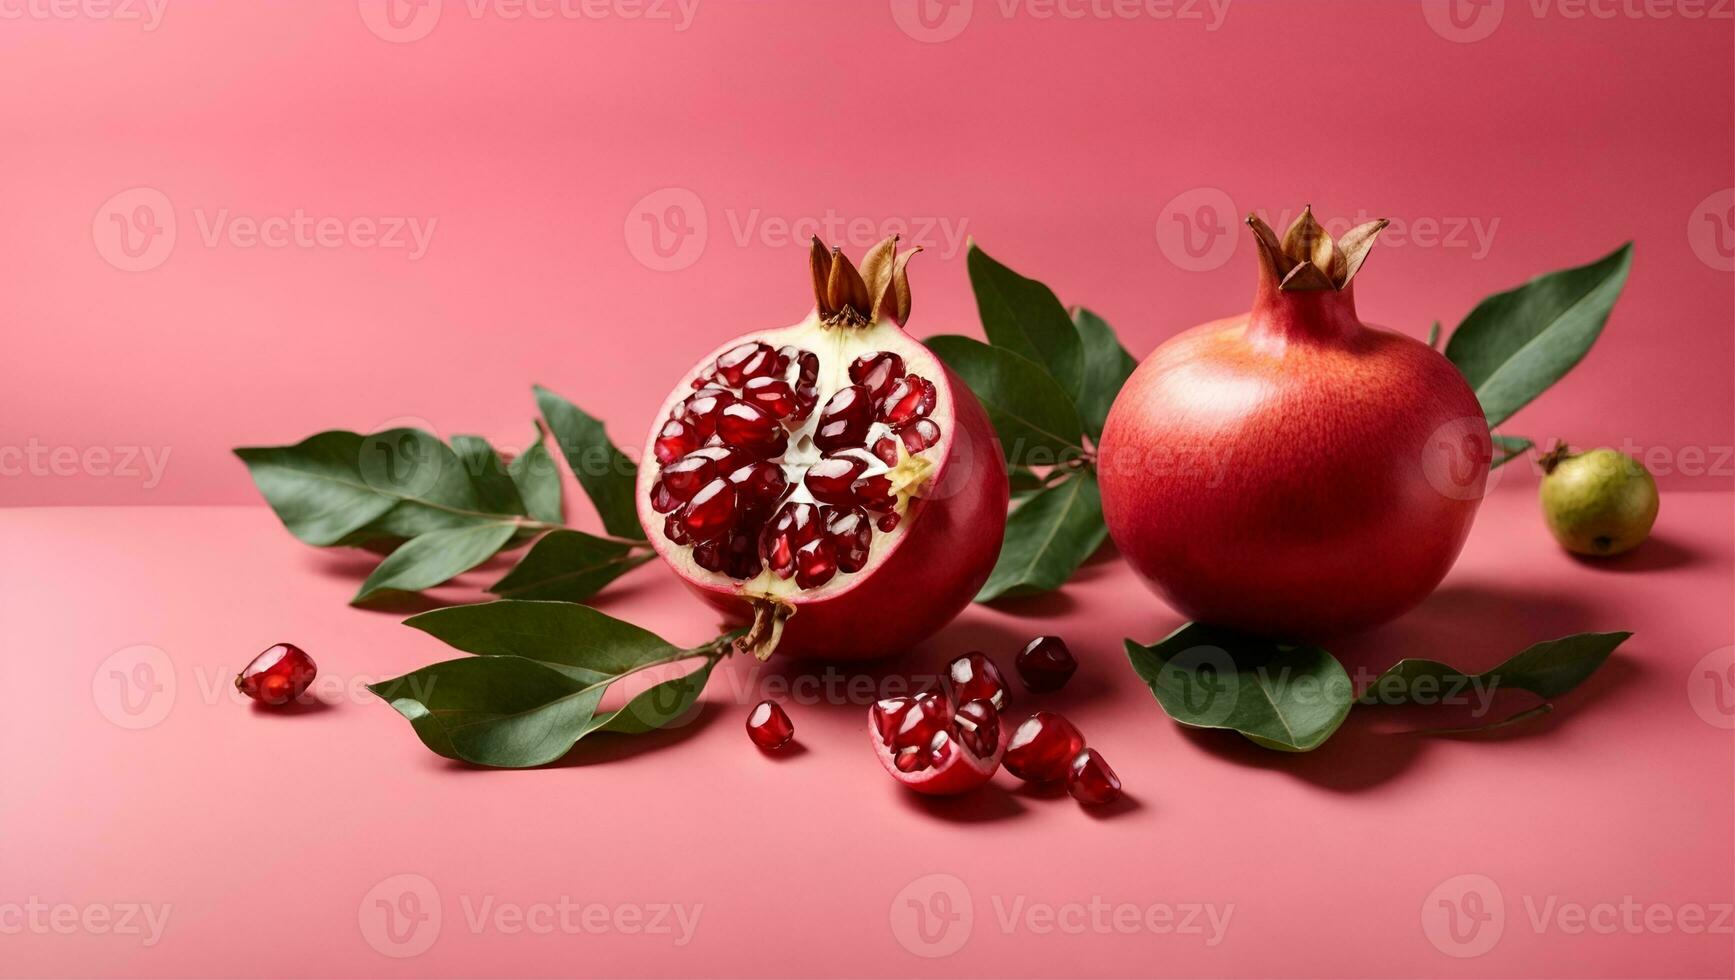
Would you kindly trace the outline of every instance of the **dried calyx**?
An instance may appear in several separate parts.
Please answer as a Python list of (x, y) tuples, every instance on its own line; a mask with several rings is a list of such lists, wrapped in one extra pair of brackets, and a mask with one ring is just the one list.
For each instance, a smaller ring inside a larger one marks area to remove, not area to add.
[(1328, 290), (1341, 291), (1347, 288), (1365, 260), (1377, 236), (1390, 222), (1386, 219), (1377, 219), (1352, 228), (1340, 239), (1334, 239), (1312, 214), (1308, 205), (1280, 239), (1265, 221), (1255, 214), (1249, 214), (1246, 220), (1258, 239), (1262, 265), (1277, 278), (1281, 289), (1288, 291)]
[(902, 326), (910, 315), (911, 297), (906, 268), (909, 261), (920, 250), (920, 246), (898, 255), (898, 237), (892, 236), (880, 242), (865, 255), (860, 272), (838, 248), (827, 249), (817, 237), (813, 238), (810, 253), (810, 264), (818, 314), (823, 322), (832, 326), (864, 326), (882, 317)]

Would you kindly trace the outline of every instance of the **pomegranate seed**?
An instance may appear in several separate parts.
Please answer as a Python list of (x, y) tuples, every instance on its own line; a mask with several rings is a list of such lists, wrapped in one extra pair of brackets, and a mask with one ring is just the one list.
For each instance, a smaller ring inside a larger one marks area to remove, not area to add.
[(922, 748), (928, 745), (936, 734), (946, 731), (953, 724), (954, 710), (950, 702), (941, 694), (931, 692), (918, 695), (903, 715), (892, 742), (894, 748)]
[(927, 747), (926, 752), (929, 764), (935, 767), (943, 766), (950, 760), (955, 750), (954, 740), (949, 732), (943, 731), (934, 736)]
[(813, 435), (814, 444), (823, 452), (862, 445), (873, 421), (872, 401), (866, 390), (852, 384), (843, 388), (833, 395), (821, 412), (817, 431)]
[(683, 416), (694, 428), (701, 439), (708, 438), (716, 433), (719, 415), (726, 406), (735, 402), (735, 397), (724, 389), (708, 387), (698, 391), (683, 403)]
[(855, 481), (851, 489), (856, 501), (869, 509), (877, 511), (890, 511), (895, 505), (895, 496), (892, 491), (890, 479), (885, 474), (878, 474)]
[(651, 500), (654, 510), (658, 513), (667, 514), (679, 507), (681, 503), (665, 485), (660, 479), (653, 486), (651, 494)]
[(1067, 777), (1067, 788), (1070, 794), (1083, 803), (1094, 805), (1100, 805), (1113, 802), (1121, 797), (1121, 783), (1113, 770), (1096, 750), (1087, 748), (1070, 761)]
[(713, 479), (696, 493), (685, 509), (682, 523), (688, 533), (694, 540), (707, 541), (718, 537), (727, 531), (736, 511), (736, 494), (734, 489), (723, 479)]
[(766, 461), (756, 461), (739, 467), (728, 475), (729, 482), (737, 488), (740, 506), (763, 514), (787, 492), (788, 484), (780, 465)]
[(1007, 770), (1019, 778), (1031, 782), (1044, 782), (1063, 778), (1067, 773), (1069, 764), (1085, 747), (1085, 741), (1079, 730), (1060, 714), (1039, 710), (1019, 726), (1012, 734), (1003, 760)]
[(896, 697), (878, 701), (870, 709), (870, 718), (879, 737), (889, 744), (901, 724), (903, 717), (914, 704), (916, 699), (908, 697)]
[(840, 570), (851, 573), (859, 571), (865, 566), (871, 550), (872, 527), (865, 512), (857, 508), (835, 510), (826, 520), (826, 532), (834, 548)]
[(909, 375), (896, 381), (884, 397), (880, 407), (880, 419), (897, 427), (916, 418), (926, 417), (934, 407), (937, 396), (935, 386), (927, 380), (914, 375)]
[(725, 571), (732, 577), (738, 579), (748, 579), (756, 577), (762, 569), (762, 562), (758, 554), (756, 529), (749, 531), (740, 531), (732, 535), (724, 552)]
[(763, 531), (760, 542), (760, 556), (777, 576), (787, 579), (796, 573), (796, 553), (804, 546), (817, 538), (824, 531), (820, 513), (816, 505), (805, 503), (789, 503), (784, 505)]
[(684, 505), (666, 516), (664, 527), (664, 535), (673, 543), (679, 545), (690, 544), (692, 540), (685, 527), (683, 518)]
[(1003, 676), (995, 664), (984, 653), (972, 651), (951, 661), (947, 669), (947, 688), (954, 702), (961, 704), (980, 699), (988, 701), (998, 710), (1003, 709), (1007, 703), (1006, 686)]
[(897, 432), (906, 450), (913, 454), (919, 453), (937, 444), (941, 434), (938, 425), (929, 419), (923, 418), (900, 427)]
[(800, 548), (795, 555), (797, 569), (795, 579), (797, 585), (803, 588), (815, 588), (824, 584), (834, 577), (838, 569), (834, 548), (828, 540), (821, 538), (810, 542)]
[(772, 377), (758, 377), (748, 381), (744, 389), (744, 397), (747, 402), (760, 408), (775, 418), (780, 419), (787, 417), (796, 407), (795, 394), (788, 382)]
[(280, 643), (268, 648), (255, 657), (237, 676), (234, 682), (237, 689), (249, 698), (267, 705), (280, 706), (288, 703), (303, 694), (316, 675), (317, 668), (314, 662), (304, 651), (292, 644)]
[(795, 408), (790, 417), (795, 420), (801, 421), (810, 417), (817, 403), (818, 396), (816, 386), (809, 384), (803, 384), (795, 389)]
[(664, 424), (654, 444), (655, 457), (660, 464), (667, 464), (686, 455), (699, 448), (701, 441), (695, 428), (690, 424), (679, 419), (671, 419)]
[(700, 542), (700, 543), (694, 546), (692, 554), (695, 563), (705, 570), (720, 573), (725, 569), (725, 556), (721, 542), (716, 540)]
[(766, 700), (757, 704), (747, 719), (746, 727), (751, 740), (762, 750), (773, 751), (782, 747), (790, 741), (794, 733), (794, 727), (786, 712), (774, 701)]
[(911, 748), (899, 752), (894, 758), (894, 763), (900, 772), (913, 773), (929, 767), (930, 763), (926, 752), (920, 749)]
[(892, 467), (898, 463), (898, 454), (897, 441), (888, 435), (876, 441), (872, 450), (875, 456), (887, 465)]
[(675, 499), (683, 501), (690, 500), (699, 489), (717, 477), (717, 463), (706, 456), (694, 454), (682, 458), (662, 469), (662, 481), (668, 491)]
[(998, 715), (995, 705), (988, 700), (974, 699), (965, 704), (956, 711), (955, 724), (959, 731), (959, 741), (975, 755), (980, 758), (991, 756), (998, 747), (1000, 734)]
[(894, 352), (878, 352), (857, 358), (847, 370), (852, 381), (863, 386), (875, 397), (883, 396), (893, 383), (906, 374), (902, 358)]
[(881, 532), (885, 533), (889, 533), (895, 530), (899, 523), (900, 518), (896, 512), (883, 514), (878, 520), (876, 525)]
[(732, 387), (740, 387), (749, 378), (770, 373), (775, 367), (775, 354), (769, 346), (756, 342), (747, 342), (732, 348), (717, 358), (716, 367), (719, 377)]
[(854, 504), (854, 497), (851, 489), (856, 479), (868, 464), (859, 459), (841, 456), (829, 456), (812, 465), (805, 474), (805, 485), (814, 498), (822, 502), (846, 506)]
[(786, 447), (787, 436), (775, 417), (760, 407), (746, 402), (735, 402), (722, 408), (717, 424), (717, 434), (727, 446), (763, 455), (779, 455)]
[(1064, 641), (1056, 636), (1037, 636), (1016, 657), (1015, 666), (1026, 687), (1034, 692), (1052, 692), (1064, 686), (1077, 670), (1077, 663)]
[[(792, 359), (798, 365), (797, 379), (799, 386), (816, 386), (820, 366), (818, 357), (814, 353), (806, 351), (798, 351)], [(792, 347), (788, 350), (797, 350)]]

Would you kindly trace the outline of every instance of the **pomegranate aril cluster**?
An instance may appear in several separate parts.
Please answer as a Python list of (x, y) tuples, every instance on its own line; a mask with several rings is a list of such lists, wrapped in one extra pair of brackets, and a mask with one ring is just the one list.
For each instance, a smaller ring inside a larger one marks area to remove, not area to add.
[[(865, 568), (875, 532), (888, 533), (898, 526), (897, 495), (885, 469), (899, 464), (901, 452), (913, 455), (935, 447), (943, 432), (929, 416), (935, 407), (936, 389), (932, 382), (907, 372), (901, 356), (885, 350), (864, 355), (849, 365), (850, 382), (818, 404), (819, 358), (811, 351), (747, 341), (725, 352), (693, 382), (693, 392), (675, 407), (653, 443), (660, 474), (651, 492), (653, 509), (665, 515), (664, 534), (676, 544), (692, 546), (694, 561), (702, 568), (746, 581), (767, 570), (806, 589)], [(825, 454), (802, 473), (786, 473), (782, 458), (810, 421), (813, 446)], [(789, 499), (799, 486), (811, 500)]]

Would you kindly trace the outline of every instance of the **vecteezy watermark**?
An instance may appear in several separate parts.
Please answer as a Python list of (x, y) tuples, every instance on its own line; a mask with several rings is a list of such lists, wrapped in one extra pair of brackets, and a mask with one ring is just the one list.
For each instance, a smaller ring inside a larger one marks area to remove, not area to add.
[(144, 32), (154, 31), (161, 25), (169, 0), (0, 0), (0, 20), (94, 20), (141, 25)]
[[(1186, 937), (1213, 948), (1222, 942), (1236, 910), (1233, 903), (1110, 901), (1097, 894), (1081, 900), (1050, 901), (1022, 895), (995, 895), (988, 897), (992, 914), (986, 921), (1005, 935), (1148, 935)], [(968, 943), (978, 922), (974, 899), (968, 886), (955, 875), (935, 872), (910, 882), (893, 897), (888, 918), (894, 938), (909, 952), (927, 959), (954, 955)]]
[(1558, 933), (1564, 935), (1660, 935), (1669, 934), (1725, 936), (1735, 934), (1735, 902), (1648, 902), (1630, 895), (1587, 901), (1555, 894), (1520, 896), (1523, 918), (1515, 921), (1508, 913), (1507, 901), (1497, 882), (1483, 874), (1461, 874), (1440, 883), (1425, 898), (1420, 912), (1422, 931), (1434, 948), (1454, 958), (1472, 958), (1486, 954), (1498, 944), (1511, 924), (1527, 925), (1535, 934)]
[(910, 38), (925, 43), (940, 43), (955, 38), (968, 27), (978, 5), (1005, 20), (1024, 18), (1039, 21), (1073, 21), (1096, 20), (1171, 22), (1187, 25), (1199, 24), (1207, 33), (1221, 29), (1233, 0), (889, 0), (894, 23)]
[(1688, 218), (1687, 237), (1694, 254), (1708, 267), (1721, 272), (1735, 272), (1735, 188), (1727, 188), (1710, 194), (1695, 207)]
[[(735, 247), (804, 248), (816, 237), (829, 246), (843, 247), (858, 253), (888, 237), (899, 236), (903, 247), (921, 247), (944, 259), (955, 257), (968, 243), (968, 220), (960, 217), (914, 215), (885, 217), (847, 216), (830, 209), (815, 215), (769, 215), (759, 208), (724, 207), (720, 210), (730, 238)], [(678, 271), (692, 266), (701, 257), (709, 240), (712, 223), (704, 202), (688, 188), (671, 187), (654, 191), (641, 198), (628, 210), (623, 229), (628, 250), (641, 264), (655, 271)]]
[(1457, 43), (1470, 43), (1488, 38), (1499, 27), (1508, 9), (1525, 10), (1536, 20), (1553, 17), (1565, 20), (1728, 20), (1735, 16), (1735, 0), (1521, 0), (1422, 0), (1423, 15), (1431, 29), (1442, 38)]
[(1735, 730), (1735, 646), (1726, 646), (1709, 653), (1694, 664), (1687, 677), (1687, 693), (1689, 702), (1696, 714), (1709, 725), (1724, 730)]
[(432, 33), (448, 6), (473, 20), (492, 19), (503, 21), (597, 21), (606, 20), (637, 21), (666, 26), (679, 33), (691, 28), (698, 12), (699, 0), (356, 0), (363, 24), (378, 37), (391, 43), (408, 43), (420, 40)]
[(358, 923), (365, 942), (377, 952), (393, 958), (409, 958), (425, 952), (435, 944), (444, 925), (459, 924), (473, 935), (592, 936), (612, 935), (648, 937), (680, 948), (693, 942), (705, 907), (699, 903), (581, 901), (567, 894), (525, 902), (488, 895), (458, 895), (458, 918), (446, 917), (440, 892), (431, 880), (420, 874), (407, 873), (390, 876), (369, 889), (358, 906)]
[(127, 730), (140, 730), (153, 727), (166, 719), (173, 707), (177, 696), (177, 681), (173, 661), (165, 651), (155, 646), (141, 644), (126, 647), (112, 653), (97, 665), (91, 680), (93, 701), (99, 713), (112, 724)]
[(28, 934), (42, 936), (104, 935), (136, 937), (143, 948), (155, 947), (167, 928), (173, 905), (129, 902), (79, 904), (64, 902), (47, 902), (33, 895), (23, 902), (0, 902), (0, 935)]
[[(1168, 200), (1159, 212), (1154, 233), (1160, 251), (1169, 262), (1184, 271), (1199, 272), (1220, 268), (1233, 256), (1246, 234), (1241, 222), (1244, 216), (1228, 193), (1218, 187), (1196, 187), (1180, 192)], [(1415, 216), (1391, 218), (1379, 237), (1381, 248), (1462, 249), (1474, 260), (1484, 259), (1491, 251), (1501, 219), (1470, 216)], [(1352, 216), (1329, 216), (1320, 221), (1334, 237), (1375, 218), (1363, 209)], [(1301, 212), (1291, 208), (1274, 211), (1256, 208), (1255, 213), (1281, 233)]]
[[(244, 250), (343, 249), (406, 253), (408, 261), (418, 261), (426, 255), (437, 225), (437, 217), (382, 215), (314, 215), (299, 207), (285, 214), (243, 214), (226, 207), (199, 207), (190, 210), (199, 243), (207, 248), (227, 247)], [(180, 225), (173, 203), (162, 191), (147, 187), (134, 187), (113, 195), (98, 208), (92, 223), (92, 239), (101, 258), (119, 270), (133, 272), (151, 271), (166, 262), (176, 247)]]
[(1479, 415), (1452, 420), (1438, 426), (1429, 436), (1421, 448), (1420, 468), (1425, 479), (1441, 495), (1454, 500), (1480, 499), (1492, 491), (1499, 481), (1503, 468), (1489, 469), (1495, 454), (1492, 437), (1484, 418)]
[(142, 480), (142, 489), (154, 489), (161, 483), (173, 447), (133, 446), (129, 445), (95, 446), (48, 445), (33, 436), (24, 445), (0, 445), (0, 478), (62, 478), (81, 477)]

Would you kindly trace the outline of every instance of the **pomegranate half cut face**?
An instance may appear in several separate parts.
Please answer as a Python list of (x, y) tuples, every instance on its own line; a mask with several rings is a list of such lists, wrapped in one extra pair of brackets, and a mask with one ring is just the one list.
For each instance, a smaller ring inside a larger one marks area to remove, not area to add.
[(931, 352), (901, 329), (910, 299), (903, 267), (913, 252), (897, 255), (895, 238), (871, 250), (860, 273), (839, 253), (815, 244), (811, 260), (817, 307), (798, 324), (737, 337), (702, 358), (664, 403), (647, 442), (638, 488), (640, 518), (655, 549), (683, 580), (735, 621), (754, 625), (744, 644), (762, 657), (777, 648), (788, 654), (844, 659), (888, 655), (921, 640), (955, 615), (982, 585), (997, 555), (1007, 508), (1006, 474), (991, 426), (974, 396)]

